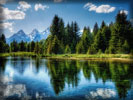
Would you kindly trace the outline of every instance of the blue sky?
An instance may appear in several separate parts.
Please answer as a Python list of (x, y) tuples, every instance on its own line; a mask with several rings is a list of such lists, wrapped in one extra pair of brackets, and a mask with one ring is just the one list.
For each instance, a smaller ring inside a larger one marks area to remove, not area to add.
[[(4, 10), (2, 10), (8, 13), (5, 13), (5, 16), (9, 16), (8, 17), (4, 19), (3, 23), (6, 23), (2, 26), (4, 26), (4, 32), (7, 38), (8, 37), (12, 35), (21, 29), (27, 34), (29, 34), (32, 30), (36, 28), (37, 29), (41, 32), (43, 31), (51, 25), (52, 20), (55, 15), (56, 14), (64, 20), (65, 24), (65, 26), (68, 22), (71, 23), (71, 21), (76, 21), (78, 24), (81, 30), (82, 30), (84, 26), (88, 26), (92, 29), (95, 23), (96, 22), (97, 22), (99, 26), (103, 20), (108, 24), (112, 21), (114, 22), (116, 14), (117, 14), (119, 10), (125, 10), (128, 16), (128, 19), (130, 19), (130, 5), (127, 3), (115, 3), (93, 2), (89, 2), (71, 3), (56, 3), (40, 2), (36, 2), (18, 1), (20, 2), (10, 3), (6, 3), (3, 7)], [(17, 12), (12, 12), (15, 11)]]

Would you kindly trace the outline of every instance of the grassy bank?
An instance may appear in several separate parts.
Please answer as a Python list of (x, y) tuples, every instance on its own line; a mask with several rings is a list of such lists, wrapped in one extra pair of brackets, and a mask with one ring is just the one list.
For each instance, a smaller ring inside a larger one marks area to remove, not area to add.
[(3, 57), (14, 56), (12, 57), (16, 56), (27, 57), (34, 56), (32, 57), (36, 56), (34, 57), (38, 56), (34, 53), (32, 52), (13, 52), (11, 53), (0, 53), (0, 57)]
[(133, 59), (133, 55), (127, 54), (95, 54), (91, 55), (85, 54), (59, 54), (57, 55), (44, 55), (45, 57), (52, 58), (124, 58)]
[(10, 53), (0, 53), (0, 57), (16, 56), (28, 57), (26, 56), (30, 57), (28, 56), (36, 57), (37, 56), (49, 58), (55, 58), (70, 59), (82, 59), (80, 58), (88, 59), (103, 58), (122, 58), (129, 59), (133, 59), (133, 55), (127, 54), (95, 54), (91, 55), (87, 54), (60, 54), (54, 55), (56, 54), (46, 55), (38, 55), (32, 52), (14, 52)]

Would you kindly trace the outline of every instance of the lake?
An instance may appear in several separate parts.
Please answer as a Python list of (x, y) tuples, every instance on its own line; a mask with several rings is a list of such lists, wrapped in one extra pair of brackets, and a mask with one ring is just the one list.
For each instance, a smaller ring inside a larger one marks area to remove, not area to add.
[(120, 99), (129, 100), (133, 100), (133, 62), (113, 61), (98, 61), (88, 60), (90, 61), (82, 60), (70, 60), (48, 59), (44, 58), (38, 59), (40, 58), (22, 57), (8, 57), (6, 58), (0, 58), (0, 100), (55, 100), (70, 100), (68, 99), (75, 100), (116, 100)]

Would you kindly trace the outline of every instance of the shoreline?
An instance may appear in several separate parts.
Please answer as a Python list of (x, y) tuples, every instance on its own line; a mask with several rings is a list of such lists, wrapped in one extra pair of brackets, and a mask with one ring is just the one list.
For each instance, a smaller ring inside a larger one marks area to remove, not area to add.
[(87, 57), (89, 58), (85, 57), (79, 57), (81, 58), (75, 57), (54, 57), (50, 56), (52, 57), (46, 57), (44, 58), (51, 59), (64, 60), (79, 60), (92, 61), (109, 61), (118, 62), (116, 61), (125, 62), (133, 62), (133, 59), (131, 58), (91, 58)]
[(93, 60), (104, 61), (102, 60), (106, 61), (110, 60), (115, 61), (115, 60), (120, 61), (133, 61), (133, 55), (127, 54), (95, 54), (91, 55), (87, 54), (59, 54), (55, 55), (57, 54), (43, 55), (38, 55), (33, 52), (14, 52), (12, 53), (0, 53), (0, 57), (10, 57), (8, 56), (15, 57), (19, 56), (22, 57), (38, 57), (42, 58), (55, 59), (63, 59), (78, 60)]

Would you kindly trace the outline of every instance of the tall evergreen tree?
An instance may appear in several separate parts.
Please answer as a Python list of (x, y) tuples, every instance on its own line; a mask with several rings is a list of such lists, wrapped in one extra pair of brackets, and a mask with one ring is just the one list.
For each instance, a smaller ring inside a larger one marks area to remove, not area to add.
[(71, 25), (70, 30), (70, 34), (69, 32), (70, 36), (70, 41), (71, 45), (70, 43), (71, 52), (74, 53), (75, 53), (76, 49), (76, 46), (79, 40), (79, 34), (78, 34), (79, 32), (79, 28), (76, 22), (72, 22)]
[(101, 33), (102, 33), (105, 40), (105, 48), (108, 48), (109, 47), (109, 43), (111, 35), (111, 31), (109, 27), (108, 26), (104, 26), (102, 30), (101, 29)]
[(23, 40), (19, 43), (19, 47), (20, 49), (18, 50), (22, 51), (26, 51), (26, 44)]
[(59, 54), (63, 53), (63, 46), (62, 46), (60, 41), (58, 39), (56, 35), (55, 35), (52, 42), (51, 49), (51, 53), (55, 54)]
[[(123, 10), (121, 13), (121, 11), (117, 14), (116, 19), (115, 24), (114, 24), (112, 29), (110, 43), (109, 42), (110, 46), (109, 49), (110, 47), (110, 53), (119, 53), (116, 51), (120, 51), (119, 48), (118, 44), (119, 45), (120, 43), (122, 48), (122, 44), (123, 45), (125, 40), (127, 40), (127, 41), (129, 45), (131, 50), (133, 42), (131, 41), (132, 39), (131, 34), (133, 34), (131, 31), (132, 29), (131, 23), (127, 20), (127, 16), (124, 12)], [(119, 41), (120, 39), (121, 43), (115, 41)]]
[(19, 51), (19, 45), (18, 44), (15, 40), (10, 44), (11, 52), (15, 52)]
[(59, 23), (59, 37), (57, 34), (57, 36), (59, 39), (60, 40), (64, 43), (65, 41), (64, 37), (65, 39), (65, 31), (63, 19), (60, 18)]
[(4, 41), (2, 42), (6, 43), (5, 35), (3, 33), (0, 37), (0, 41)]
[(59, 35), (60, 31), (59, 33), (59, 24), (60, 20), (58, 16), (56, 15), (55, 15), (53, 20), (52, 23), (51, 28), (50, 26), (50, 31), (53, 36), (56, 35), (58, 38), (60, 34)]
[(36, 54), (40, 54), (40, 45), (38, 41), (35, 43), (34, 53), (35, 52)]
[(98, 32), (99, 28), (97, 23), (95, 23), (93, 30), (93, 37), (96, 36), (97, 32)]
[(107, 25), (105, 23), (103, 20), (100, 28), (100, 29), (104, 29), (102, 28)]
[(87, 53), (87, 51), (89, 47), (91, 44), (92, 36), (90, 32), (90, 28), (88, 27), (89, 28), (84, 27), (83, 33), (81, 37), (81, 39), (77, 45), (76, 50), (77, 53)]
[(64, 45), (69, 45), (70, 47), (71, 41), (71, 36), (70, 32), (71, 34), (70, 24), (68, 23), (65, 29), (65, 41)]
[(106, 49), (106, 42), (105, 37), (101, 31), (102, 30), (99, 30), (95, 38), (93, 45), (93, 48), (94, 46), (97, 52), (99, 49), (102, 50), (103, 53)]
[(7, 48), (7, 46), (5, 36), (6, 35), (2, 34), (0, 36), (0, 53), (3, 53), (9, 50), (6, 50), (10, 48)]
[(33, 42), (32, 40), (30, 47), (31, 45), (30, 50), (32, 52), (34, 52), (35, 44), (34, 40)]

